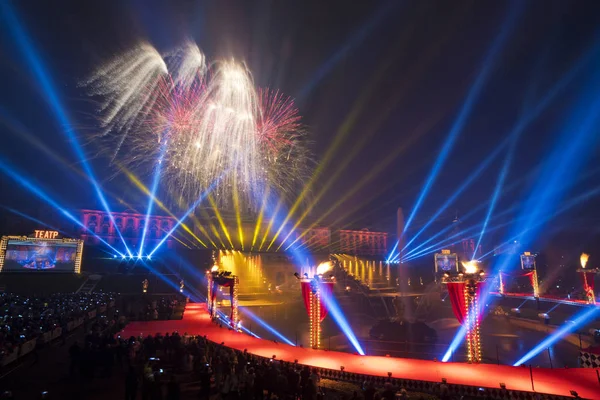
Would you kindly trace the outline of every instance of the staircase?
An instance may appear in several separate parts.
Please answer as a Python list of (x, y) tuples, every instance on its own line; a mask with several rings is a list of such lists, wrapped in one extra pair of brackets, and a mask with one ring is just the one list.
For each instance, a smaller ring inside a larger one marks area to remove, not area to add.
[(76, 292), (77, 293), (84, 293), (88, 294), (91, 293), (101, 279), (103, 277), (99, 275), (92, 275), (86, 280), (85, 280)]

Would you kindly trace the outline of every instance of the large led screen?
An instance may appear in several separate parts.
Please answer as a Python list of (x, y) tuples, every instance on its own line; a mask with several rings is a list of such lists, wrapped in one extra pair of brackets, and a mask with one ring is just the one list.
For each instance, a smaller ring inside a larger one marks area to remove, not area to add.
[(42, 271), (51, 272), (74, 272), (77, 253), (77, 242), (66, 242), (51, 240), (47, 241), (39, 240), (23, 240), (9, 239), (7, 244), (3, 271), (10, 272), (15, 272), (19, 271), (26, 272)]
[(441, 271), (445, 272), (452, 271), (457, 271), (457, 259), (456, 254), (436, 254), (435, 260), (437, 271)]

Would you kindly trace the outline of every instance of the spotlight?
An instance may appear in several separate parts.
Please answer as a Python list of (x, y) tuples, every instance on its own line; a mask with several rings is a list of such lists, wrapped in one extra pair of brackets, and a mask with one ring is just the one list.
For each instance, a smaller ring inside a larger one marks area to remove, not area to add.
[(295, 272), (294, 275), (298, 280), (301, 280), (301, 278), (298, 272)]
[(123, 259), (127, 258), (126, 257), (124, 254), (120, 257)]
[(117, 255), (113, 255), (113, 258), (117, 258)]
[(330, 280), (335, 280), (335, 276), (333, 274), (329, 276)]
[(579, 396), (577, 392), (573, 390), (570, 390), (570, 393), (573, 397), (578, 398), (579, 398)]
[(276, 359), (276, 355), (274, 355), (273, 354), (272, 359)]
[(304, 276), (307, 280), (309, 278), (308, 273), (304, 273)]
[(387, 372), (388, 377), (391, 378), (392, 374), (392, 372)]
[(446, 384), (447, 383), (447, 379), (446, 378), (442, 378), (442, 380), (441, 380), (443, 384)]
[(506, 390), (506, 386), (505, 383), (499, 383), (500, 388), (504, 390)]
[(147, 257), (148, 260), (151, 260), (151, 256), (149, 254)]
[(340, 366), (340, 370), (343, 372), (345, 368), (344, 366)]
[(137, 255), (137, 259), (141, 259), (143, 257), (141, 255)]

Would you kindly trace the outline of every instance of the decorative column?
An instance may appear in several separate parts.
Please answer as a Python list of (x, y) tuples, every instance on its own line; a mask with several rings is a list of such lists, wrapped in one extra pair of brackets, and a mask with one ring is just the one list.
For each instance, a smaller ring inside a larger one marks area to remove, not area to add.
[(233, 277), (233, 281), (230, 288), (231, 296), (231, 309), (230, 324), (233, 329), (237, 329), (239, 320), (238, 308), (239, 306), (238, 295), (239, 277), (234, 275)]
[(480, 298), (483, 285), (486, 279), (484, 272), (478, 269), (478, 266), (473, 262), (463, 264), (466, 270), (455, 275), (445, 273), (442, 278), (442, 283), (447, 285), (449, 296), (452, 306), (453, 311), (458, 321), (466, 328), (467, 354), (468, 363), (478, 363), (482, 361), (480, 327), (481, 315)]
[(207, 271), (207, 305), (208, 311), (212, 318), (214, 315), (214, 310), (216, 305), (216, 301), (213, 297), (213, 284), (212, 275), (210, 271)]
[[(322, 332), (321, 323), (328, 313), (327, 304), (324, 298), (333, 294), (333, 277), (324, 280), (322, 274), (317, 273), (313, 278), (305, 278), (301, 279), (302, 295), (305, 307), (309, 317), (310, 329), (310, 347), (317, 350), (322, 346), (320, 341)], [(320, 271), (318, 266), (317, 271)], [(297, 278), (300, 275), (296, 274)], [(330, 265), (331, 263), (326, 263)]]
[(585, 253), (581, 253), (580, 260), (581, 268), (577, 270), (582, 276), (584, 292), (585, 292), (586, 300), (588, 304), (596, 304), (595, 293), (595, 278), (596, 274), (600, 274), (600, 269), (585, 269), (589, 258), (589, 255)]
[(535, 298), (538, 298), (540, 294), (539, 291), (539, 284), (537, 270), (535, 269), (534, 268), (533, 273), (531, 278), (532, 282), (533, 290), (533, 294)]

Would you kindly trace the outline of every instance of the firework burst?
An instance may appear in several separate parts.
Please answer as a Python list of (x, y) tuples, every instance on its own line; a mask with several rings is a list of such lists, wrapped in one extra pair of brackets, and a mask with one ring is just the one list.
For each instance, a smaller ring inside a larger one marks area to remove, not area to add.
[(100, 142), (112, 161), (141, 173), (160, 171), (162, 185), (183, 200), (193, 201), (218, 178), (220, 178), (214, 194), (220, 206), (231, 206), (234, 194), (246, 206), (242, 209), (255, 208), (267, 186), (278, 191), (278, 197), (291, 199), (300, 188), (307, 175), (308, 157), (300, 116), (291, 99), (275, 91), (256, 89), (250, 71), (243, 65), (230, 60), (207, 64), (204, 56), (194, 43), (189, 42), (175, 50), (162, 56), (152, 45), (144, 44), (99, 68), (92, 77), (83, 83), (91, 95), (101, 97), (99, 109), (101, 132), (94, 135), (94, 139)]

